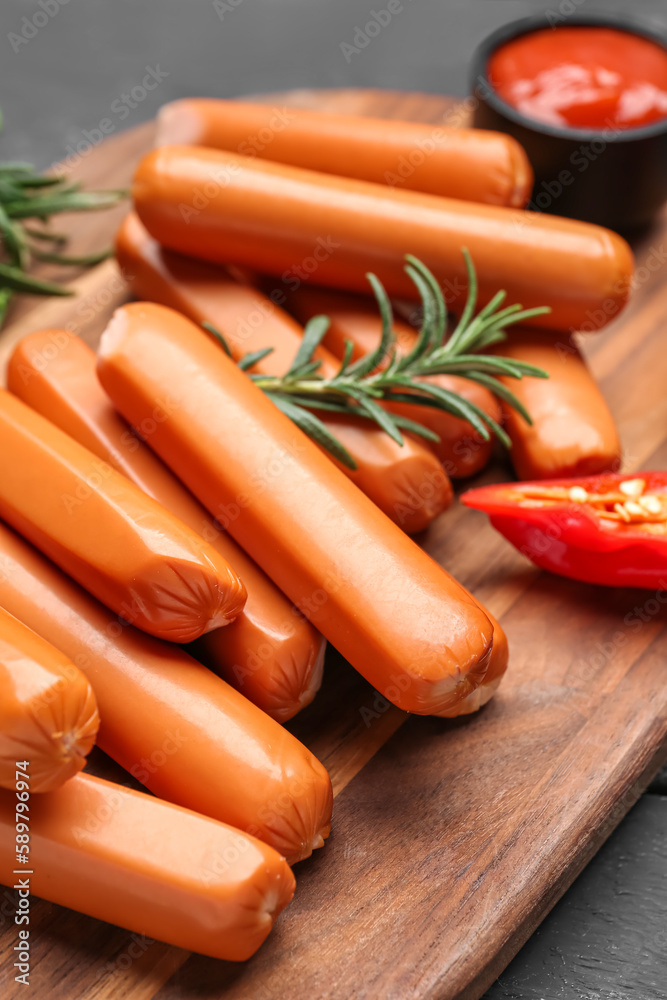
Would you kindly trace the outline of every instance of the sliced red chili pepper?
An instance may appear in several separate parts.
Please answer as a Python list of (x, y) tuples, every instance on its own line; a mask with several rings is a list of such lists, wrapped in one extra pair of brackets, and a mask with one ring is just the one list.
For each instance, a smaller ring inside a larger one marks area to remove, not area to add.
[(463, 504), (487, 512), (494, 527), (520, 551), (540, 567), (577, 580), (614, 586), (628, 586), (667, 590), (667, 472), (643, 472), (632, 476), (611, 474), (567, 480), (497, 484), (469, 491), (460, 496)]

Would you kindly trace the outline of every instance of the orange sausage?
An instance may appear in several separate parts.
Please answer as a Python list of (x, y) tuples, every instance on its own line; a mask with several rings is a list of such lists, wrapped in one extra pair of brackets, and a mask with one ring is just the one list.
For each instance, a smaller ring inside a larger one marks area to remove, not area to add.
[(524, 149), (509, 135), (488, 130), (447, 127), (440, 125), (379, 119), (230, 100), (187, 98), (164, 105), (159, 112), (156, 145), (182, 144), (211, 147), (332, 174), (438, 195), (487, 204), (523, 207), (529, 198), (533, 180), (532, 170)]
[(549, 380), (523, 379), (505, 379), (507, 386), (523, 402), (533, 421), (532, 427), (513, 409), (505, 408), (505, 427), (512, 441), (510, 456), (518, 478), (529, 480), (587, 476), (620, 468), (621, 446), (617, 430), (606, 402), (584, 359), (570, 336), (565, 333), (526, 330), (513, 330), (508, 339), (497, 347), (498, 352), (504, 356), (536, 365), (549, 373)]
[[(353, 359), (369, 353), (377, 347), (381, 334), (382, 325), (376, 304), (368, 297), (306, 286), (302, 286), (288, 297), (288, 306), (293, 315), (304, 325), (315, 315), (327, 315), (331, 322), (323, 344), (339, 359), (343, 357), (347, 340), (354, 344)], [(438, 434), (440, 441), (432, 444), (432, 449), (451, 478), (463, 478), (475, 474), (486, 465), (491, 455), (492, 441), (485, 441), (468, 422), (441, 410), (407, 404), (394, 404), (389, 408), (423, 424)], [(500, 420), (501, 412), (499, 402), (488, 389), (470, 380), (454, 375), (438, 375), (427, 379), (477, 405), (496, 421)], [(413, 346), (417, 337), (415, 330), (405, 322), (395, 319), (393, 325), (399, 352), (408, 352)]]
[(331, 784), (325, 768), (296, 738), (222, 680), (175, 645), (159, 641), (118, 620), (9, 529), (0, 523), (0, 605), (68, 656), (83, 671), (93, 687), (102, 720), (97, 745), (159, 797), (227, 823), (270, 844), (292, 862), (308, 856), (328, 836), (332, 804)]
[[(265, 347), (273, 347), (273, 352), (256, 365), (253, 370), (271, 375), (282, 375), (289, 369), (299, 347), (303, 331), (279, 306), (284, 297), (271, 300), (255, 289), (231, 279), (229, 273), (213, 265), (207, 265), (164, 250), (147, 233), (135, 215), (130, 215), (121, 227), (116, 240), (116, 255), (124, 274), (137, 297), (170, 306), (200, 324), (206, 320), (224, 334), (236, 359)], [(450, 505), (452, 498), (451, 483), (427, 446), (405, 435), (402, 447), (390, 439), (385, 432), (371, 424), (342, 416), (319, 414), (357, 462), (356, 471), (338, 466), (387, 515), (410, 534), (425, 529), (435, 517)], [(335, 359), (323, 349), (316, 354), (322, 365), (322, 374), (331, 373), (337, 368)]]
[(90, 683), (68, 658), (0, 607), (0, 787), (16, 789), (16, 761), (28, 761), (27, 776), (31, 792), (46, 792), (57, 788), (83, 768), (87, 755), (94, 744), (99, 724), (96, 701)]
[[(223, 824), (139, 792), (87, 774), (79, 774), (60, 789), (30, 800), (30, 874), (4, 875), (14, 885), (21, 879), (31, 892), (47, 900), (175, 946), (221, 959), (246, 960), (256, 951), (269, 933), (277, 916), (294, 895), (294, 878), (284, 859), (270, 847)], [(0, 791), (0, 865), (6, 874), (17, 868), (15, 857), (15, 795)], [(20, 962), (21, 943), (18, 939), (13, 961)]]
[(47, 330), (24, 337), (14, 350), (7, 367), (8, 388), (21, 399), (128, 478), (205, 539), (241, 574), (249, 595), (244, 609), (231, 625), (208, 633), (198, 640), (194, 650), (201, 659), (272, 717), (283, 723), (312, 700), (321, 683), (325, 641), (309, 622), (296, 612), (291, 603), (116, 413), (101, 387), (95, 373), (96, 355), (80, 338), (61, 330)]
[(242, 611), (246, 596), (245, 588), (230, 565), (212, 547), (126, 479), (4, 389), (0, 391), (0, 452), (4, 464), (0, 481), (0, 515), (117, 614), (151, 634), (185, 643), (234, 619)]
[(582, 222), (515, 209), (480, 205), (338, 177), (205, 148), (171, 146), (152, 151), (141, 160), (133, 184), (134, 207), (151, 235), (168, 248), (205, 260), (242, 265), (280, 277), (291, 290), (306, 281), (355, 291), (367, 291), (366, 272), (375, 272), (390, 295), (415, 298), (415, 289), (404, 270), (404, 255), (411, 252), (435, 273), (452, 308), (460, 309), (467, 289), (462, 246), (469, 250), (479, 275), (480, 304), (486, 304), (502, 289), (507, 291), (510, 303), (521, 303), (525, 308), (549, 305), (553, 311), (535, 320), (536, 325), (557, 329), (601, 327), (618, 313), (628, 298), (634, 262), (628, 244), (614, 232)]
[(102, 338), (98, 364), (100, 379), (116, 406), (134, 426), (140, 426), (156, 400), (173, 399), (174, 407), (151, 435), (151, 444), (216, 517), (223, 512), (233, 536), (362, 675), (400, 708), (422, 714), (451, 714), (485, 680), (493, 637), (490, 621), (468, 593), (357, 490), (201, 329), (171, 310), (152, 304), (136, 303), (117, 309)]

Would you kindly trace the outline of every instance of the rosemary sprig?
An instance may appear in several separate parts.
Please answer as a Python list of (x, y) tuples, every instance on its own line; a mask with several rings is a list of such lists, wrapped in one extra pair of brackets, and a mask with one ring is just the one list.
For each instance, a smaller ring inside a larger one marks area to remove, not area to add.
[[(398, 354), (391, 303), (383, 286), (375, 274), (367, 274), (380, 311), (382, 326), (380, 341), (374, 350), (353, 362), (354, 345), (347, 341), (344, 357), (337, 372), (328, 379), (319, 374), (320, 362), (313, 358), (327, 331), (330, 320), (325, 316), (312, 317), (305, 329), (303, 340), (289, 370), (283, 376), (269, 376), (248, 370), (273, 349), (266, 349), (246, 355), (238, 364), (275, 404), (307, 434), (352, 470), (356, 465), (351, 455), (313, 411), (333, 412), (365, 418), (379, 425), (398, 445), (403, 443), (402, 431), (407, 430), (433, 441), (439, 440), (437, 435), (416, 421), (405, 418), (385, 408), (382, 403), (400, 402), (438, 408), (468, 421), (485, 441), (493, 434), (509, 449), (511, 441), (501, 426), (475, 404), (425, 378), (436, 375), (454, 373), (480, 383), (521, 414), (530, 424), (530, 416), (515, 395), (500, 381), (498, 376), (547, 378), (547, 373), (535, 366), (482, 352), (506, 339), (508, 326), (550, 312), (549, 306), (523, 310), (519, 304), (503, 307), (507, 294), (502, 290), (476, 314), (478, 288), (475, 269), (467, 249), (462, 249), (469, 283), (466, 304), (454, 331), (447, 337), (447, 310), (439, 284), (433, 274), (416, 258), (407, 254), (405, 270), (417, 288), (422, 303), (423, 321), (413, 348), (407, 354)], [(231, 356), (223, 336), (209, 324), (205, 324)]]
[[(0, 241), (3, 252), (0, 262), (0, 327), (14, 294), (21, 293), (37, 295), (68, 295), (72, 293), (55, 283), (41, 280), (30, 275), (28, 271), (33, 261), (41, 261), (67, 267), (93, 265), (110, 256), (111, 249), (83, 256), (67, 256), (60, 252), (68, 238), (47, 228), (51, 217), (62, 212), (99, 210), (112, 207), (125, 195), (125, 191), (83, 191), (63, 176), (38, 173), (31, 164), (22, 162), (0, 162)], [(22, 220), (36, 220), (36, 224), (27, 224)]]

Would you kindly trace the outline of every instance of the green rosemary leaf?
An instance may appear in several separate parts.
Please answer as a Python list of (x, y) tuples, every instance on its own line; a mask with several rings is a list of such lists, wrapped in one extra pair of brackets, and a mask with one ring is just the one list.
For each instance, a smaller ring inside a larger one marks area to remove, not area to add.
[(113, 191), (103, 192), (86, 192), (74, 191), (70, 193), (54, 194), (6, 202), (5, 207), (8, 216), (13, 219), (28, 218), (37, 218), (46, 219), (48, 216), (62, 212), (72, 212), (98, 210), (114, 207), (125, 193)]
[(34, 229), (30, 227), (24, 226), (24, 231), (31, 239), (53, 243), (63, 244), (67, 242), (68, 237), (62, 233), (54, 233), (43, 230)]
[(15, 180), (16, 184), (23, 188), (30, 189), (34, 189), (47, 187), (51, 187), (64, 184), (65, 178), (61, 176), (43, 175), (35, 174), (24, 177), (19, 174)]
[[(513, 366), (519, 370), (522, 377), (526, 376), (544, 379), (549, 379), (549, 373), (538, 367), (527, 362), (512, 360)], [(507, 361), (507, 359), (498, 358), (501, 360)]]
[(503, 329), (495, 327), (489, 327), (479, 333), (474, 348), (476, 353), (480, 353), (485, 351), (492, 346), (498, 343), (501, 343), (507, 340), (507, 334)]
[(419, 406), (419, 395), (429, 396), (441, 403), (443, 409), (469, 422), (486, 441), (490, 436), (486, 424), (488, 420), (487, 415), (479, 407), (455, 393), (440, 386), (430, 383), (420, 383), (418, 389), (415, 393), (415, 403)]
[(468, 282), (468, 291), (465, 306), (458, 323), (449, 341), (447, 346), (453, 350), (462, 334), (471, 322), (475, 310), (477, 298), (477, 281), (476, 272), (467, 248), (463, 247), (462, 252), (464, 258)]
[(529, 425), (532, 425), (532, 418), (520, 400), (502, 383), (497, 379), (482, 372), (469, 372), (466, 377), (486, 387), (495, 395), (507, 403), (520, 414)]
[(13, 294), (12, 290), (8, 288), (0, 288), (0, 327), (2, 324), (7, 314), (7, 312), (12, 300)]
[(435, 351), (442, 345), (446, 332), (448, 312), (443, 294), (439, 283), (431, 271), (417, 258), (412, 255), (408, 254), (405, 259), (411, 267), (420, 274), (429, 287), (432, 294), (436, 316), (434, 333), (432, 339), (432, 347)]
[[(493, 324), (501, 326), (506, 318), (503, 314), (495, 312), (505, 297), (505, 292), (498, 292), (471, 322), (466, 330), (462, 332), (457, 342), (457, 351), (463, 353), (476, 343), (486, 324), (491, 322), (491, 317), (495, 316), (498, 322)], [(512, 306), (505, 310), (510, 315), (514, 312), (519, 311), (521, 307), (517, 305), (516, 307)]]
[(406, 403), (412, 405), (416, 405), (438, 409), (444, 409), (443, 405), (440, 399), (426, 395), (415, 386), (414, 391), (403, 392), (388, 390), (384, 396), (385, 401), (389, 403)]
[[(340, 396), (338, 400), (316, 396), (305, 393), (301, 396), (297, 393), (282, 393), (287, 396), (297, 405), (302, 406), (310, 410), (332, 412), (346, 415), (350, 415), (352, 411), (349, 403), (344, 396)], [(252, 381), (259, 381), (260, 377), (251, 375)], [(274, 390), (268, 389), (269, 393)]]
[(431, 287), (418, 270), (409, 264), (405, 270), (419, 291), (422, 303), (423, 311), (421, 326), (418, 336), (412, 349), (402, 358), (397, 366), (397, 371), (402, 371), (408, 368), (431, 350), (435, 339), (438, 320), (438, 310)]
[(273, 352), (274, 348), (270, 347), (247, 353), (242, 359), (236, 363), (241, 370), (246, 371), (260, 361), (265, 357)]
[(34, 257), (38, 260), (63, 266), (91, 266), (100, 263), (109, 258), (113, 255), (113, 250), (109, 248), (100, 252), (81, 256), (66, 256), (33, 248), (32, 252)]
[(69, 296), (75, 293), (63, 286), (31, 277), (22, 270), (13, 266), (0, 263), (0, 288), (10, 289), (15, 292), (40, 295), (46, 295)]
[(20, 226), (12, 223), (1, 204), (0, 205), (0, 234), (4, 247), (8, 254), (10, 264), (20, 269), (26, 269), (29, 254), (25, 238)]
[(481, 413), (483, 413), (485, 422), (499, 441), (509, 450), (512, 448), (512, 442), (509, 436), (505, 431), (492, 417), (480, 410)]
[(385, 290), (375, 274), (368, 272), (366, 277), (370, 284), (377, 301), (382, 321), (382, 332), (377, 348), (350, 365), (347, 372), (347, 376), (353, 376), (357, 379), (369, 374), (379, 367), (387, 357), (388, 351), (393, 341), (393, 313), (391, 304)]
[(277, 407), (316, 443), (327, 450), (345, 466), (354, 471), (357, 467), (353, 458), (341, 443), (313, 413), (281, 395), (271, 392), (266, 394)]
[(321, 378), (318, 373), (321, 367), (321, 361), (315, 360), (305, 364), (299, 368), (298, 372), (294, 377), (297, 381), (301, 379), (306, 379), (313, 376)]
[(401, 355), (397, 352), (395, 344), (391, 346), (387, 359), (387, 364), (384, 370), (386, 377), (391, 378), (394, 374), (399, 372), (401, 359)]
[[(66, 178), (61, 178), (60, 182), (55, 186), (51, 192), (47, 192), (45, 196), (41, 196), (38, 194), (33, 195), (34, 198), (40, 197), (52, 197), (55, 195), (69, 195), (81, 191), (82, 187), (82, 182), (68, 182)], [(24, 193), (30, 197), (30, 192)]]
[(34, 172), (34, 166), (28, 163), (19, 161), (0, 161), (0, 174), (18, 175), (27, 173), (30, 174)]
[(227, 356), (233, 358), (231, 350), (223, 334), (212, 324), (205, 320), (202, 325), (209, 333), (213, 335), (215, 339), (219, 342)]
[(24, 197), (24, 193), (23, 189), (17, 186), (13, 180), (0, 178), (0, 201), (4, 204), (18, 200), (22, 200)]
[(420, 370), (419, 375), (438, 374), (460, 374), (469, 370), (477, 370), (486, 371), (492, 374), (504, 374), (516, 378), (521, 378), (524, 374), (535, 375), (540, 371), (542, 377), (546, 377), (542, 371), (524, 363), (493, 355), (471, 354), (445, 358), (440, 362), (436, 360), (427, 370)]
[(397, 444), (403, 445), (403, 438), (392, 414), (391, 414), (376, 402), (372, 399), (361, 396), (357, 401), (359, 409), (382, 428)]
[(352, 360), (355, 344), (350, 340), (346, 340), (343, 355), (338, 372), (336, 377), (339, 378), (347, 374), (347, 370), (349, 365)]
[(432, 442), (437, 443), (441, 440), (438, 434), (420, 423), (400, 415), (392, 414), (394, 421), (399, 428), (410, 432)]
[(357, 400), (360, 398), (371, 398), (382, 399), (385, 394), (385, 380), (383, 376), (382, 380), (376, 383), (368, 379), (359, 383), (355, 383), (344, 379), (340, 384), (337, 380), (332, 383), (332, 388), (345, 393), (352, 399)]
[(305, 326), (302, 341), (292, 364), (286, 375), (291, 378), (300, 374), (303, 367), (311, 363), (315, 351), (320, 345), (329, 328), (330, 320), (325, 316), (319, 315), (311, 318)]
[(524, 322), (539, 316), (551, 313), (551, 307), (544, 307), (535, 307), (524, 310), (520, 308), (516, 311), (509, 308), (503, 312), (510, 314), (500, 319), (497, 317), (491, 317), (484, 324), (482, 332), (484, 334), (488, 331), (492, 331), (497, 329), (502, 331), (508, 325), (513, 325)]
[(470, 325), (469, 329), (459, 338), (456, 351), (462, 353), (475, 347), (481, 337), (490, 329), (502, 330), (511, 323), (516, 322), (515, 318), (521, 311), (521, 305), (513, 305), (492, 315), (482, 318), (478, 315)]
[(398, 386), (413, 387), (415, 384), (415, 376), (412, 374), (406, 374), (402, 372), (398, 372), (391, 374), (388, 372), (383, 373), (382, 382), (383, 386), (388, 390), (393, 389), (394, 386)]
[(542, 369), (527, 362), (519, 361), (494, 355), (481, 355), (475, 354), (469, 356), (470, 361), (475, 362), (471, 366), (472, 370), (480, 369), (488, 371), (497, 367), (499, 363), (503, 368), (502, 374), (507, 374), (515, 378), (521, 378), (525, 376), (540, 378), (544, 379), (549, 377), (548, 373)]
[[(490, 316), (494, 314), (498, 315), (498, 310), (506, 298), (506, 292), (503, 289), (495, 294), (492, 298), (479, 312), (476, 319), (481, 322), (486, 321)], [(510, 305), (506, 311), (518, 311), (521, 307), (517, 305)]]
[(484, 440), (489, 440), (489, 428), (507, 449), (511, 448), (511, 440), (504, 430), (498, 423), (476, 404), (438, 386), (430, 386), (430, 391), (436, 390), (438, 396), (444, 401), (446, 397), (450, 397), (450, 412), (468, 421)]

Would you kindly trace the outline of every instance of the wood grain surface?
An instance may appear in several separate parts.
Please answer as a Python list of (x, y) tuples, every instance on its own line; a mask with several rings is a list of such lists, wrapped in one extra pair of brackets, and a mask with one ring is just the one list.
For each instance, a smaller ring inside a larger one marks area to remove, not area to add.
[(640, 1000), (665, 1000), (667, 979), (667, 926), (664, 888), (667, 865), (667, 799), (654, 795), (644, 795), (618, 829), (551, 912), (513, 961), (484, 996), (484, 1000)]
[[(7, 998), (31, 996), (53, 1000), (214, 1000), (478, 1000), (634, 803), (667, 756), (667, 611), (652, 593), (580, 585), (538, 571), (495, 533), (484, 516), (456, 505), (419, 538), (420, 543), (494, 612), (508, 633), (512, 666), (496, 698), (476, 716), (461, 722), (409, 717), (387, 703), (330, 649), (324, 685), (315, 702), (289, 725), (330, 769), (336, 794), (333, 831), (326, 848), (296, 868), (297, 895), (256, 957), (242, 966), (182, 952), (35, 899), (33, 909), (31, 987), (13, 983), (13, 894), (4, 890), (0, 907), (0, 994)], [(627, 470), (667, 467), (667, 354), (663, 346), (667, 295), (666, 218), (635, 243), (638, 273), (633, 301), (620, 318), (582, 344), (621, 428)], [(0, 362), (24, 333), (45, 326), (68, 326), (94, 345), (112, 309), (128, 296), (114, 262), (108, 262), (76, 279), (76, 299), (21, 302), (0, 339)], [(271, 95), (275, 102), (439, 123), (464, 124), (466, 108), (446, 98), (431, 95), (349, 90)], [(115, 137), (80, 161), (75, 173), (102, 186), (127, 185), (137, 156), (153, 141), (149, 124)], [(119, 212), (73, 219), (73, 248), (98, 248), (111, 238)], [(129, 783), (131, 779), (97, 752), (90, 769)], [(509, 478), (501, 456), (475, 483)]]

